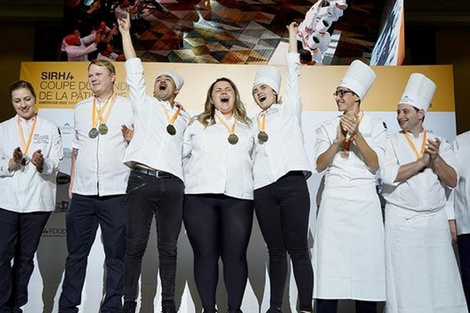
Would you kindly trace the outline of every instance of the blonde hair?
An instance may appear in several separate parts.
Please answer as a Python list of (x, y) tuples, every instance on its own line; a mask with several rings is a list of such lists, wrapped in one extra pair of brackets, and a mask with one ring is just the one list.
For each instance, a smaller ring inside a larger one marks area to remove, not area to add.
[(215, 124), (215, 106), (212, 101), (211, 98), (215, 85), (219, 82), (224, 81), (229, 83), (233, 89), (235, 93), (235, 103), (233, 113), (236, 119), (240, 121), (248, 126), (250, 126), (252, 122), (247, 116), (246, 109), (244, 104), (241, 99), (238, 89), (232, 80), (225, 77), (222, 77), (215, 80), (208, 89), (203, 112), (195, 117), (198, 121), (206, 127)]
[(101, 67), (105, 67), (109, 70), (110, 74), (115, 74), (116, 72), (115, 67), (110, 61), (103, 59), (96, 59), (91, 61), (88, 67), (88, 71), (90, 69), (91, 65), (96, 65)]

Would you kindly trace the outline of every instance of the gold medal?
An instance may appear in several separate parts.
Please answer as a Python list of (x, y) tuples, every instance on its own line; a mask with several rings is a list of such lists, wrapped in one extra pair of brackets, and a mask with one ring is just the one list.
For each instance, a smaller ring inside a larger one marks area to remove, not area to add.
[(89, 132), (88, 135), (91, 139), (92, 137), (92, 139), (97, 137), (99, 133), (97, 129), (96, 128), (92, 128)]
[(176, 111), (170, 119), (170, 117), (168, 111), (168, 109), (164, 106), (166, 105), (162, 105), (164, 110), (165, 115), (168, 122), (169, 123), (166, 128), (167, 132), (172, 136), (174, 136), (176, 133), (177, 132), (175, 126), (173, 125), (175, 122), (181, 110), (181, 106), (179, 104)]
[(172, 136), (176, 134), (176, 127), (175, 129), (174, 125), (170, 124), (166, 127), (167, 132), (171, 135), (172, 135)]
[[(92, 128), (88, 134), (90, 138), (95, 138), (99, 135), (106, 135), (109, 130), (106, 124), (107, 119), (108, 119), (113, 107), (115, 100), (114, 91), (108, 97), (104, 103), (101, 109), (98, 109), (96, 103), (96, 97), (94, 98), (92, 106)], [(106, 110), (106, 113), (103, 117), (103, 115)], [(99, 119), (99, 125), (97, 124)]]
[(237, 144), (237, 143), (239, 139), (237, 135), (235, 134), (230, 134), (228, 137), (228, 142), (233, 145)]
[(103, 123), (99, 125), (98, 130), (100, 135), (106, 135), (108, 132), (108, 128), (106, 124)]
[(260, 143), (264, 143), (268, 141), (269, 137), (267, 133), (264, 131), (260, 131), (258, 134), (258, 138), (260, 142)]
[(237, 144), (237, 143), (239, 139), (237, 135), (235, 134), (236, 122), (237, 122), (236, 118), (235, 118), (231, 128), (228, 126), (224, 120), (224, 117), (219, 116), (219, 115), (218, 111), (215, 115), (215, 116), (228, 131), (229, 133), (229, 135), (227, 139), (230, 144), (233, 145)]
[(268, 141), (269, 137), (265, 130), (266, 128), (266, 112), (261, 112), (260, 114), (262, 114), (262, 120), (260, 123), (260, 116), (259, 114), (257, 119), (259, 129), (258, 138), (259, 142), (262, 144)]

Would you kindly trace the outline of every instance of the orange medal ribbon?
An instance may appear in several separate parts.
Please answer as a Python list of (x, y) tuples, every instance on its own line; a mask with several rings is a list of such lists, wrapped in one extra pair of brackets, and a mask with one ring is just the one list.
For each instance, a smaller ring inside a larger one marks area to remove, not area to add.
[(174, 135), (176, 134), (176, 129), (173, 125), (181, 110), (181, 106), (178, 105), (178, 108), (171, 118), (169, 116), (168, 109), (162, 104), (166, 118), (169, 124), (167, 125), (166, 129), (169, 134), (173, 136)]
[(237, 120), (238, 119), (234, 118), (234, 122), (232, 126), (230, 128), (224, 120), (224, 118), (221, 118), (217, 112), (215, 115), (218, 119), (225, 127), (229, 133), (229, 135), (228, 139), (229, 143), (233, 145), (237, 143), (238, 141), (238, 137), (235, 133), (236, 124)]
[[(103, 105), (101, 109), (98, 109), (96, 105), (96, 96), (93, 101), (92, 118), (92, 127), (96, 129), (98, 122), (97, 124), (99, 118), (101, 124), (106, 124), (107, 119), (108, 119), (115, 101), (114, 92), (110, 94), (110, 95), (106, 100)], [(111, 104), (107, 112), (105, 117), (103, 117), (103, 113), (106, 109), (111, 99), (112, 99)]]
[(171, 118), (169, 116), (169, 110), (164, 106), (166, 105), (161, 105), (163, 106), (165, 115), (167, 120), (169, 124), (169, 125), (173, 125), (181, 110), (181, 106), (178, 105), (178, 108), (176, 112), (175, 112)]
[(412, 149), (416, 156), (417, 160), (419, 160), (423, 155), (425, 150), (425, 146), (427, 141), (427, 133), (428, 132), (424, 131), (421, 146), (419, 153), (413, 141), (410, 137), (408, 133), (404, 131), (402, 131), (402, 132), (407, 140), (408, 143)]
[(35, 115), (33, 125), (30, 131), (29, 132), (27, 142), (25, 142), (24, 134), (23, 132), (23, 128), (18, 117), (17, 122), (17, 126), (19, 134), (21, 146), (21, 149), (24, 155), (28, 155), (27, 154), (29, 150), (32, 139), (33, 134), (36, 126), (37, 118)]
[(265, 132), (266, 122), (266, 113), (264, 113), (263, 118), (261, 123), (260, 124), (259, 115), (257, 119), (259, 129), (258, 138), (258, 139), (260, 143), (264, 143), (268, 141), (269, 137), (267, 133)]
[(266, 113), (262, 115), (262, 119), (261, 123), (259, 120), (259, 116), (258, 115), (257, 122), (258, 120), (259, 131), (261, 132), (265, 132), (266, 122)]

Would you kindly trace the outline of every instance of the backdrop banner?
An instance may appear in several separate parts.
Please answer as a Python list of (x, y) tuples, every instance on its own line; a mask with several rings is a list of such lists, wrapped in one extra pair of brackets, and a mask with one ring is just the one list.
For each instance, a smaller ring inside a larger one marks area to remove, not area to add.
[[(64, 143), (64, 156), (58, 178), (58, 190), (56, 208), (44, 230), (36, 258), (36, 265), (30, 285), (29, 302), (24, 308), (24, 313), (57, 312), (65, 261), (67, 255), (66, 242), (65, 215), (69, 205), (67, 192), (70, 178), (71, 141), (74, 135), (73, 109), (76, 103), (92, 95), (87, 82), (87, 62), (22, 62), (20, 78), (32, 82), (37, 94), (37, 105), (40, 115), (56, 123), (60, 129)], [(431, 108), (427, 114), (424, 127), (451, 140), (456, 136), (453, 74), (451, 66), (402, 66), (396, 67), (378, 66), (373, 68), (377, 75), (377, 80), (361, 105), (366, 114), (381, 118), (386, 124), (390, 133), (399, 131), (396, 115), (396, 108), (410, 74), (416, 72), (424, 73), (438, 85)], [(144, 63), (148, 95), (152, 93), (155, 78), (164, 70), (171, 70), (182, 75), (186, 82), (177, 99), (192, 115), (201, 112), (209, 86), (216, 78), (227, 77), (235, 81), (251, 117), (259, 112), (251, 95), (252, 83), (258, 65), (235, 65), (168, 63)], [(315, 131), (324, 121), (339, 115), (332, 95), (348, 66), (334, 66), (312, 67), (301, 67), (301, 85), (303, 109), (302, 124), (305, 146), (313, 171)], [(265, 312), (269, 306), (269, 279), (267, 275), (267, 250), (255, 219), (251, 241), (248, 249), (249, 279), (242, 307), (243, 312)], [(179, 240), (176, 300), (180, 313), (192, 313), (201, 312), (201, 306), (193, 277), (193, 253), (183, 227)], [(153, 225), (142, 269), (140, 296), (138, 305), (144, 313), (161, 312), (160, 287), (158, 280), (158, 255), (156, 249), (156, 233)], [(101, 243), (100, 233), (98, 233), (88, 260), (88, 266), (80, 313), (95, 313), (99, 311), (99, 305), (103, 294), (104, 254)], [(312, 206), (311, 210), (309, 243), (312, 248), (316, 213), (320, 198), (320, 185), (323, 173), (314, 173), (308, 181)], [(295, 312), (297, 293), (292, 274), (286, 286), (284, 304), (285, 312)], [(115, 90), (118, 94), (128, 96), (124, 63), (115, 63), (117, 75)], [(226, 293), (221, 279), (217, 295), (220, 313), (226, 310)], [(350, 307), (340, 306), (340, 312), (348, 312)], [(285, 66), (279, 66), (285, 78)], [(281, 89), (281, 96), (285, 91), (284, 80)]]

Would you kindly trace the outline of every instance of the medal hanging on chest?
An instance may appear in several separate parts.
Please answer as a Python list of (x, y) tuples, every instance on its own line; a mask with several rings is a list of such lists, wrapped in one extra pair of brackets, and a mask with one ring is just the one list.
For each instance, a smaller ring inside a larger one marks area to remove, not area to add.
[(410, 137), (408, 133), (404, 131), (401, 132), (404, 134), (407, 141), (409, 145), (412, 149), (416, 157), (416, 160), (419, 160), (423, 155), (426, 147), (427, 137), (427, 131), (424, 131), (423, 133), (423, 137), (420, 149), (420, 151), (418, 151), (413, 141)]
[[(106, 99), (101, 109), (98, 109), (96, 105), (96, 96), (93, 101), (92, 114), (92, 127), (88, 133), (88, 136), (93, 139), (101, 135), (106, 135), (109, 130), (106, 124), (111, 112), (115, 101), (114, 92)], [(106, 111), (106, 116), (102, 116), (104, 111)], [(98, 119), (100, 123), (98, 126)]]
[(237, 144), (239, 139), (237, 135), (235, 134), (230, 134), (228, 137), (228, 142), (233, 145)]
[(172, 136), (173, 136), (177, 133), (176, 128), (174, 125), (174, 123), (179, 114), (181, 110), (181, 106), (179, 105), (177, 105), (178, 108), (171, 118), (169, 117), (169, 113), (167, 108), (166, 108), (164, 104), (162, 104), (166, 118), (168, 122), (168, 124), (166, 128), (167, 133)]
[(91, 128), (88, 134), (89, 137), (93, 139), (97, 137), (99, 133), (100, 132), (96, 129), (98, 128), (93, 127), (92, 130)]
[(238, 143), (239, 139), (237, 135), (235, 134), (236, 124), (237, 121), (235, 117), (234, 120), (234, 121), (231, 127), (230, 128), (224, 120), (224, 117), (220, 117), (218, 113), (215, 114), (215, 115), (218, 119), (224, 126), (227, 130), (229, 133), (227, 140), (231, 145), (234, 145)]
[(36, 125), (37, 121), (37, 115), (36, 117), (35, 115), (33, 124), (27, 136), (27, 141), (25, 141), (23, 130), (23, 126), (19, 123), (21, 123), (18, 117), (17, 122), (18, 135), (20, 140), (21, 146), (21, 150), (23, 154), (23, 157), (21, 161), (21, 165), (23, 166), (27, 165), (30, 161), (30, 159), (27, 155), (31, 144)]
[(100, 124), (98, 128), (98, 131), (100, 135), (106, 135), (108, 132), (108, 128), (106, 124)]
[[(100, 110), (96, 106), (96, 96), (93, 100), (93, 106), (91, 114), (92, 127), (88, 133), (88, 138), (89, 136), (92, 140), (100, 135), (106, 135), (109, 130), (106, 124), (113, 108), (114, 102), (116, 98), (113, 91), (109, 96), (104, 103)], [(106, 111), (106, 116), (102, 116), (104, 111)], [(100, 123), (98, 126), (98, 119)]]
[(262, 144), (268, 141), (269, 137), (265, 130), (266, 124), (266, 112), (263, 116), (261, 124), (259, 121), (259, 117), (258, 116), (258, 121), (259, 131), (258, 136), (257, 136), (260, 143)]
[(173, 125), (169, 124), (166, 128), (166, 129), (168, 133), (168, 134), (172, 135), (172, 136), (176, 134), (176, 129)]

